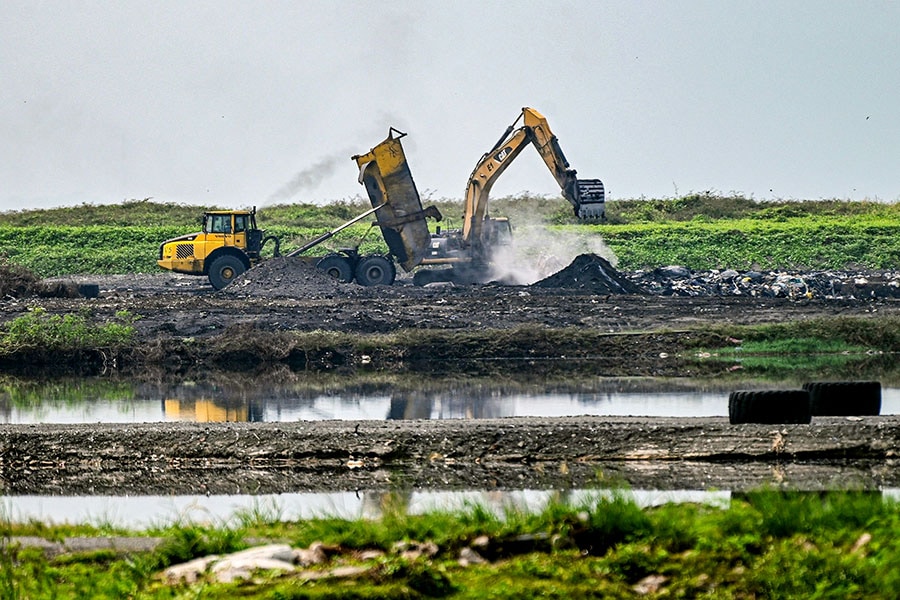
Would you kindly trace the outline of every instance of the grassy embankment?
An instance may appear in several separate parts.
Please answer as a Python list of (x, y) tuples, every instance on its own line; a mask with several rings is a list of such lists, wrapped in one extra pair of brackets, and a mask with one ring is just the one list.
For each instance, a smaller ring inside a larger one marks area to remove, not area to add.
[[(4, 525), (4, 537), (37, 536), (56, 541), (71, 536), (154, 535), (166, 540), (155, 550), (121, 556), (107, 550), (45, 558), (40, 550), (6, 544), (0, 556), (0, 597), (7, 598), (354, 598), (639, 598), (891, 598), (900, 585), (900, 506), (895, 502), (863, 491), (816, 494), (760, 492), (733, 498), (729, 505), (672, 504), (642, 509), (620, 494), (598, 494), (575, 503), (556, 502), (535, 513), (509, 509), (502, 515), (477, 504), (460, 511), (413, 515), (405, 511), (398, 497), (379, 520), (316, 519), (286, 522), (279, 507), (260, 507), (237, 514), (234, 523), (220, 527), (179, 524), (138, 532), (119, 531), (112, 525), (84, 526)], [(347, 579), (314, 579), (307, 575), (258, 572), (251, 582), (217, 583), (204, 579), (192, 584), (168, 585), (154, 576), (168, 566), (211, 554), (222, 554), (245, 548), (247, 538), (277, 541), (304, 548), (317, 541), (331, 547), (332, 557), (324, 564), (303, 569), (321, 572), (349, 564), (365, 567), (364, 573)], [(390, 551), (396, 542), (434, 542), (438, 551), (435, 556), (403, 557)], [(487, 542), (477, 546), (490, 562), (462, 567), (457, 560), (462, 549), (472, 546), (481, 535)], [(378, 550), (383, 553), (364, 560), (355, 550)]]
[[(537, 197), (503, 198), (492, 201), (494, 215), (509, 215), (523, 237), (539, 225), (558, 235), (582, 239), (586, 243), (601, 237), (618, 257), (620, 269), (632, 269), (678, 264), (691, 268), (834, 269), (847, 267), (892, 268), (900, 265), (900, 204), (832, 201), (755, 202), (745, 198), (697, 195), (674, 199), (610, 201), (607, 225), (577, 224), (563, 201)], [(77, 273), (100, 274), (159, 271), (154, 261), (160, 241), (197, 230), (203, 208), (132, 200), (117, 205), (90, 205), (53, 209), (0, 213), (0, 254), (44, 277)], [(289, 250), (361, 213), (368, 205), (359, 200), (322, 206), (282, 205), (259, 209), (259, 225), (283, 239), (283, 249)], [(362, 251), (384, 250), (379, 232), (363, 222), (344, 231), (315, 252), (359, 244)], [(459, 226), (459, 203), (439, 200), (435, 203), (446, 217), (444, 226)]]
[[(526, 197), (497, 199), (493, 203), (494, 213), (510, 215), (524, 237), (536, 227), (536, 221), (555, 235), (581, 239), (587, 249), (590, 241), (602, 238), (618, 256), (620, 268), (631, 269), (680, 263), (691, 268), (832, 269), (847, 267), (896, 268), (900, 263), (900, 204), (832, 201), (757, 202), (739, 197), (695, 195), (680, 199), (610, 201), (607, 225), (576, 224), (566, 204), (556, 199)], [(203, 208), (134, 200), (115, 205), (91, 205), (45, 210), (0, 213), (0, 255), (43, 276), (83, 273), (156, 272), (155, 258), (159, 241), (195, 230)], [(774, 327), (721, 329), (720, 335), (760, 342), (793, 335), (831, 344), (835, 351), (860, 349), (897, 352), (897, 340), (889, 334), (897, 324), (846, 319), (836, 328), (832, 322), (795, 324), (804, 331)], [(261, 225), (284, 240), (286, 250), (348, 220), (366, 208), (362, 201), (337, 203), (321, 207), (297, 204), (263, 208), (257, 216)], [(306, 334), (292, 341), (292, 346), (312, 356), (325, 344), (357, 354), (378, 354), (399, 359), (415, 355), (411, 349), (432, 343), (430, 332), (415, 331), (389, 336), (353, 336)], [(597, 347), (600, 332), (537, 332), (527, 329), (504, 334), (512, 347), (546, 345), (576, 358), (580, 349)], [(378, 231), (361, 224), (345, 230), (328, 244), (331, 248), (362, 243), (363, 252), (384, 249)], [(471, 346), (474, 358), (497, 346), (494, 333), (454, 333), (453, 347)], [(460, 211), (458, 202), (440, 201), (436, 203), (447, 217), (444, 226), (459, 225), (450, 217)], [(680, 340), (672, 351), (686, 351), (709, 340)], [(37, 314), (30, 324), (33, 329), (56, 326)], [(7, 336), (0, 350), (8, 351), (15, 339)], [(127, 345), (126, 335), (116, 341)], [(518, 335), (522, 341), (507, 338)]]

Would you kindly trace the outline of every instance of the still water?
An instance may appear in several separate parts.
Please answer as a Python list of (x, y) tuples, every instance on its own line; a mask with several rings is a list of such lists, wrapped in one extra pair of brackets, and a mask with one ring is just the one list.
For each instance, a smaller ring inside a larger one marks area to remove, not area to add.
[[(316, 518), (373, 519), (381, 517), (386, 505), (397, 507), (398, 498), (408, 514), (421, 514), (436, 510), (455, 511), (480, 506), (502, 517), (510, 511), (523, 512), (539, 512), (551, 501), (579, 505), (601, 495), (609, 496), (612, 492), (600, 490), (519, 490), (510, 491), (414, 491), (400, 497), (382, 492), (351, 492), (312, 493), (248, 496), (139, 496), (129, 497), (93, 496), (29, 496), (7, 497), (2, 500), (4, 515), (14, 522), (40, 521), (44, 523), (109, 525), (133, 529), (161, 528), (173, 524), (207, 524), (215, 526), (237, 525), (243, 517), (262, 516), (265, 520), (283, 522)], [(629, 490), (618, 493), (644, 507), (673, 502), (696, 502), (726, 507), (731, 497), (728, 491), (659, 490)]]
[[(10, 383), (0, 389), (0, 422), (10, 424), (71, 423), (137, 423), (177, 421), (212, 422), (281, 422), (326, 420), (447, 419), (471, 419), (534, 416), (545, 417), (584, 415), (611, 416), (672, 416), (683, 417), (728, 416), (728, 394), (733, 389), (798, 388), (803, 382), (764, 383), (749, 381), (726, 383), (695, 382), (688, 379), (627, 378), (623, 379), (598, 378), (593, 380), (534, 384), (504, 383), (465, 380), (431, 381), (410, 386), (403, 382), (375, 382), (307, 381), (282, 384), (243, 381), (224, 383), (172, 382), (151, 384), (127, 380), (89, 379)], [(900, 387), (882, 387), (882, 414), (900, 414)]]
[[(314, 377), (284, 382), (266, 377), (207, 382), (186, 381), (148, 382), (116, 379), (0, 380), (0, 422), (10, 424), (72, 423), (223, 422), (281, 422), (335, 419), (470, 419), (533, 416), (727, 416), (728, 392), (738, 389), (797, 389), (803, 381), (701, 381), (689, 379), (607, 378), (534, 382), (458, 379), (418, 381), (387, 378), (348, 381), (339, 377)], [(380, 492), (346, 492), (264, 495), (182, 496), (9, 496), (0, 498), (2, 517), (17, 522), (36, 520), (49, 523), (87, 523), (139, 529), (188, 522), (226, 525), (243, 515), (263, 516), (269, 520), (291, 520), (315, 517), (373, 518), (380, 515), (386, 495)], [(402, 498), (407, 510), (414, 514), (436, 509), (453, 510), (477, 505), (497, 511), (537, 511), (563, 493), (567, 501), (576, 503), (597, 491), (431, 491), (411, 491)], [(642, 507), (668, 502), (698, 502), (726, 505), (731, 495), (726, 491), (678, 490), (635, 490), (627, 492)], [(882, 414), (900, 414), (900, 386), (888, 385), (882, 388)]]

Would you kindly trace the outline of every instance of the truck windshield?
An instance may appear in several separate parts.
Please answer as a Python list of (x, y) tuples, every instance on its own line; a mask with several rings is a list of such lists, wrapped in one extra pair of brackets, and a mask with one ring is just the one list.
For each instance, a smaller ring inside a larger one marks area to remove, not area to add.
[(212, 233), (231, 233), (231, 215), (208, 215), (207, 230)]

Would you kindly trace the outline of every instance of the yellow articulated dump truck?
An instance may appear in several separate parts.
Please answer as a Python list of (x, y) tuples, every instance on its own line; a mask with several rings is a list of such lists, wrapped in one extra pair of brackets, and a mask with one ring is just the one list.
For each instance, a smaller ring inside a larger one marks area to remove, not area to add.
[(260, 260), (263, 247), (270, 241), (274, 242), (276, 256), (278, 252), (279, 240), (273, 236), (266, 236), (256, 225), (256, 208), (248, 211), (211, 211), (203, 214), (202, 231), (167, 240), (161, 244), (157, 261), (160, 267), (180, 273), (196, 275), (206, 275), (214, 288), (221, 289)]
[[(340, 231), (373, 214), (389, 249), (386, 255), (360, 255), (357, 248), (341, 248), (323, 257), (301, 257), (315, 262), (317, 267), (345, 283), (353, 281), (365, 286), (392, 284), (396, 276), (395, 262), (408, 271), (419, 264), (427, 251), (430, 235), (425, 219), (429, 217), (440, 220), (441, 216), (435, 207), (423, 208), (399, 140), (404, 134), (391, 128), (387, 138), (368, 153), (352, 157), (360, 168), (360, 181), (366, 188), (373, 207), (338, 227), (319, 236), (284, 256), (296, 257), (331, 238)], [(167, 240), (160, 245), (157, 262), (161, 268), (181, 273), (208, 277), (210, 284), (216, 289), (222, 289), (261, 260), (263, 250), (271, 241), (274, 256), (280, 256), (280, 239), (257, 228), (255, 208), (251, 210), (205, 212), (201, 231)]]

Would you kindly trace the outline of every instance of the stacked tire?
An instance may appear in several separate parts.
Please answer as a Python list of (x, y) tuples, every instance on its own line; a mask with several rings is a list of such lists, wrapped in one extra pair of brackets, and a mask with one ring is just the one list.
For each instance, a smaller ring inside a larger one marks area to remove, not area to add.
[(757, 423), (764, 424), (807, 424), (811, 422), (811, 417), (809, 393), (803, 389), (797, 390), (733, 391), (729, 396), (729, 420), (731, 424)]
[(804, 384), (803, 388), (808, 394), (812, 416), (874, 416), (880, 414), (881, 406), (881, 384), (877, 381), (840, 381), (836, 382), (812, 382)]
[(804, 384), (800, 390), (733, 391), (729, 396), (729, 420), (731, 424), (755, 423), (764, 424), (809, 424), (813, 416), (876, 416), (880, 414), (881, 404), (881, 384), (877, 381), (845, 381), (843, 382), (812, 382)]

